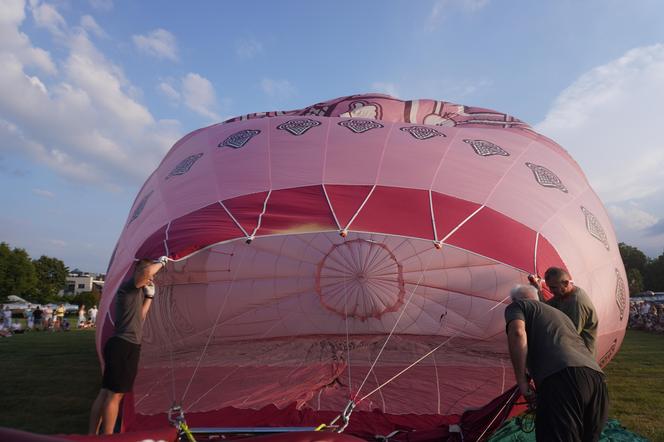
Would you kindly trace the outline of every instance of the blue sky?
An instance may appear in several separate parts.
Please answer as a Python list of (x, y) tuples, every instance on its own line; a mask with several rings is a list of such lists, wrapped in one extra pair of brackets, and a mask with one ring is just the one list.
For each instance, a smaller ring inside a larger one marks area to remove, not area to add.
[(664, 118), (664, 4), (657, 0), (614, 1), (610, 0), (533, 2), (499, 0), (220, 2), (174, 2), (99, 0), (3, 0), (0, 4), (0, 190), (0, 240), (25, 249), (35, 258), (44, 254), (62, 259), (69, 267), (102, 273), (138, 189), (173, 143), (188, 132), (232, 116), (259, 111), (293, 109), (340, 96), (364, 92), (385, 92), (403, 99), (432, 98), (490, 108), (515, 115), (565, 147), (580, 164), (611, 214), (619, 238), (655, 257), (664, 251), (664, 137), (660, 136)]

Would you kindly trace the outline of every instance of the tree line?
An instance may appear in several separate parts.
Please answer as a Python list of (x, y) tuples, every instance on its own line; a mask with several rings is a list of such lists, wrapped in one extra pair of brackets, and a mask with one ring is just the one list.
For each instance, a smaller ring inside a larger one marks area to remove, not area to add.
[(37, 259), (32, 259), (24, 248), (11, 248), (9, 244), (1, 241), (0, 246), (0, 302), (6, 302), (8, 296), (14, 295), (36, 304), (45, 304), (51, 302), (68, 302), (90, 306), (98, 303), (97, 296), (89, 292), (73, 296), (59, 297), (58, 293), (65, 288), (70, 269), (61, 260), (43, 255)]
[(647, 289), (654, 292), (664, 292), (664, 252), (656, 258), (650, 258), (637, 248), (621, 242), (619, 246), (620, 253), (626, 270), (630, 294), (631, 296), (642, 292)]

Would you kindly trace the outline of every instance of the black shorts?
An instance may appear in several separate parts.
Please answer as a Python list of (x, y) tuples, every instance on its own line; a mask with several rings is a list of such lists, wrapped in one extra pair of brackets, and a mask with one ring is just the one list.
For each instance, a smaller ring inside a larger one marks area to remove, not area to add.
[(544, 379), (537, 388), (536, 431), (536, 441), (553, 441), (560, 442), (573, 441), (594, 442), (598, 441), (608, 417), (608, 391), (604, 374), (585, 367), (568, 367)]
[(118, 337), (111, 337), (105, 344), (103, 352), (105, 365), (102, 383), (101, 387), (116, 393), (124, 393), (131, 392), (137, 372), (140, 353), (140, 345), (132, 343)]

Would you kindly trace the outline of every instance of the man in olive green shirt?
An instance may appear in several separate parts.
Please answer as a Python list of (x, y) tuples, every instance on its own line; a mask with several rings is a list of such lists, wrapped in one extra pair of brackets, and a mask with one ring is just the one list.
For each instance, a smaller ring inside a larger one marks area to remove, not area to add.
[(545, 302), (541, 294), (541, 281), (538, 277), (531, 275), (529, 279), (532, 285), (537, 288), (541, 300), (563, 312), (571, 319), (577, 331), (582, 338), (586, 346), (594, 357), (596, 355), (595, 344), (597, 333), (598, 320), (596, 312), (592, 302), (587, 294), (582, 288), (575, 286), (569, 274), (566, 270), (555, 267), (549, 267), (545, 273), (545, 283), (549, 290), (554, 296)]

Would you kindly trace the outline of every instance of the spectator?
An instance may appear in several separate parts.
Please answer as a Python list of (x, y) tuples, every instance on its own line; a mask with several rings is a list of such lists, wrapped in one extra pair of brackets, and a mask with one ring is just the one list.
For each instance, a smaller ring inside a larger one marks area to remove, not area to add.
[(86, 314), (85, 305), (82, 304), (79, 309), (78, 314), (78, 322), (77, 327), (79, 328), (83, 328), (86, 322)]
[(10, 330), (11, 330), (12, 326), (12, 312), (9, 306), (5, 304), (3, 312), (3, 321), (5, 329)]
[(30, 331), (34, 329), (34, 322), (33, 311), (30, 307), (25, 310), (26, 320), (26, 329)]
[(41, 309), (39, 305), (37, 305), (37, 306), (33, 313), (33, 317), (35, 329), (40, 330), (42, 330), (43, 326), (42, 321), (43, 323), (43, 312)]
[(44, 308), (43, 317), (43, 329), (45, 330), (49, 330), (54, 325), (52, 324), (53, 318), (53, 309), (48, 305), (47, 304)]
[(93, 328), (96, 324), (96, 319), (98, 311), (96, 305), (92, 305), (94, 306), (92, 308), (88, 310), (89, 319), (91, 323), (91, 325)]
[(59, 304), (55, 311), (55, 315), (56, 319), (55, 324), (56, 329), (60, 329), (63, 330), (63, 323), (65, 315), (65, 309), (63, 304)]

